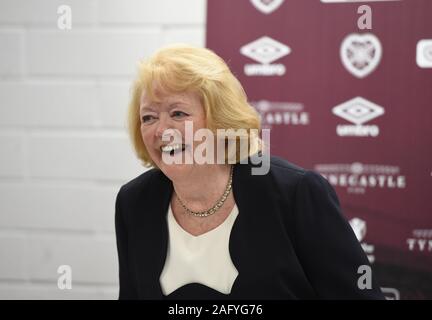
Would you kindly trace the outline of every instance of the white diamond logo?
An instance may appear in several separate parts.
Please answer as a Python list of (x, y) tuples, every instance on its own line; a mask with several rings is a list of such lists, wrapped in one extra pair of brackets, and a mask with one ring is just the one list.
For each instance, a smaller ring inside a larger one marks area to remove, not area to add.
[(351, 122), (357, 125), (360, 125), (384, 114), (384, 108), (376, 104), (361, 97), (356, 97), (333, 108), (332, 110), (333, 114)]
[(344, 66), (350, 73), (359, 78), (363, 78), (367, 76), (372, 72), (373, 72), (380, 62), (382, 54), (382, 47), (378, 38), (374, 35), (370, 33), (365, 34), (351, 34), (346, 37), (341, 44), (340, 53), (341, 59)]
[(254, 60), (263, 64), (269, 64), (278, 59), (289, 54), (292, 51), (289, 47), (267, 36), (264, 36), (240, 48), (240, 53)]
[(269, 14), (278, 9), (280, 6), (284, 1), (285, 0), (251, 0), (251, 2), (255, 7), (257, 9), (263, 13), (265, 14)]

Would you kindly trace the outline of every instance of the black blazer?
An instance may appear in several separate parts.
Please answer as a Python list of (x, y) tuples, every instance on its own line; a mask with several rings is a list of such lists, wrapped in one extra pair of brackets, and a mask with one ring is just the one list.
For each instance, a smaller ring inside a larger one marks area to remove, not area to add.
[(326, 299), (383, 299), (383, 295), (372, 274), (373, 285), (371, 289), (359, 289), (357, 284), (359, 279), (358, 268), (369, 263), (350, 226), (342, 215), (335, 191), (323, 177), (312, 171), (307, 171), (277, 157), (271, 157), (270, 172), (265, 175), (251, 175), (252, 164), (235, 164), (233, 174), (233, 193), (239, 212), (230, 235), (229, 248), (232, 260), (239, 273), (228, 296), (201, 284), (195, 283), (183, 286), (166, 297), (162, 294), (159, 278), (165, 263), (168, 242), (167, 213), (173, 190), (172, 182), (158, 169), (151, 169), (122, 186), (116, 198), (115, 222), (119, 263), (119, 299)]

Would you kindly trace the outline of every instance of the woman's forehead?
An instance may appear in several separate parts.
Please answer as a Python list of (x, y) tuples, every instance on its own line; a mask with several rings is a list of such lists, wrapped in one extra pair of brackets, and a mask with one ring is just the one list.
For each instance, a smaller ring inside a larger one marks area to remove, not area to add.
[(161, 94), (160, 92), (155, 92), (151, 95), (143, 91), (141, 98), (141, 106), (156, 105), (170, 105), (176, 103), (182, 103), (189, 104), (194, 101), (198, 101), (198, 96), (194, 93), (189, 92), (177, 93), (166, 93)]

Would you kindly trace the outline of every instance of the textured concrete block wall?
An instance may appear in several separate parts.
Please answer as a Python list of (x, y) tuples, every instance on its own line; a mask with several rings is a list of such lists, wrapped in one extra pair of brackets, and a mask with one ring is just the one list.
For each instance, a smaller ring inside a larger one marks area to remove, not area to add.
[[(1, 0), (0, 5), (0, 299), (116, 299), (118, 294), (117, 263), (114, 229), (114, 209), (115, 195), (122, 184), (145, 171), (133, 153), (126, 133), (125, 124), (130, 85), (134, 75), (137, 61), (163, 45), (174, 42), (184, 42), (204, 47), (206, 0), (72, 0), (67, 1), (47, 0)], [(59, 276), (57, 270), (60, 265), (69, 265), (72, 269), (72, 289), (59, 290), (57, 283)], [(60, 5), (67, 5), (71, 8), (72, 26), (71, 30), (60, 30), (56, 22), (62, 14), (56, 13)]]

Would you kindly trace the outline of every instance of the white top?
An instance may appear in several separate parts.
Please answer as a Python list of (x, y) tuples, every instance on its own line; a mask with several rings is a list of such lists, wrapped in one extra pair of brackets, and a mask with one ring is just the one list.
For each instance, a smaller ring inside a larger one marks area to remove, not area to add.
[(167, 217), (169, 236), (169, 242), (165, 264), (160, 277), (160, 282), (164, 295), (168, 295), (177, 289), (189, 283), (199, 283), (225, 294), (230, 293), (238, 272), (231, 259), (229, 251), (229, 240), (232, 227), (239, 212), (237, 206), (235, 205), (228, 217), (217, 227), (199, 236), (195, 236), (187, 232), (179, 225), (174, 216), (170, 204)]

